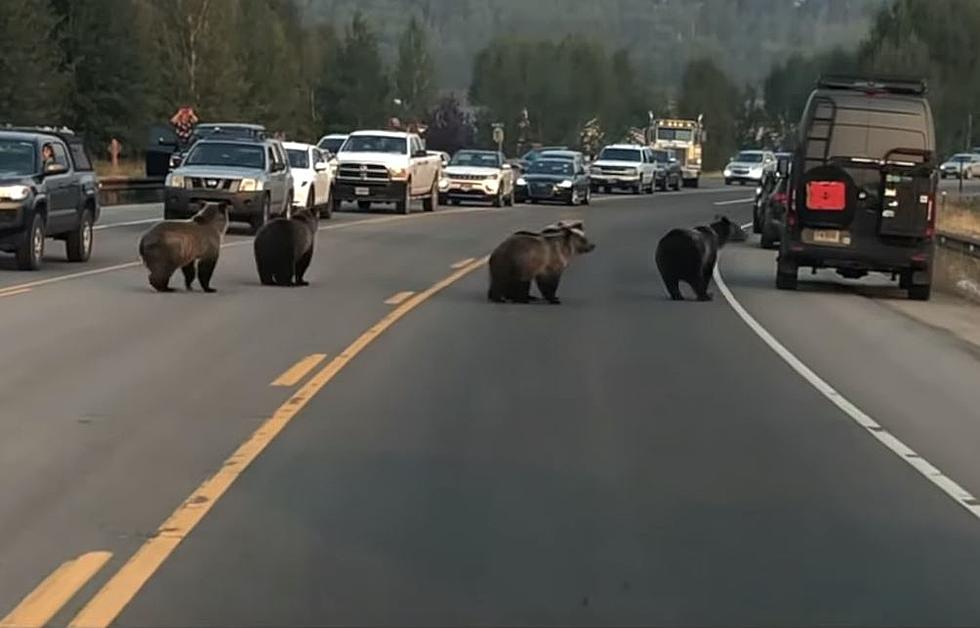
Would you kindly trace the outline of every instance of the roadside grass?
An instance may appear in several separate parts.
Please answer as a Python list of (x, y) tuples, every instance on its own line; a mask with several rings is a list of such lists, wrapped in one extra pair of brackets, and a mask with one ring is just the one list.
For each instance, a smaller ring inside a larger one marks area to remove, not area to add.
[(945, 207), (941, 207), (938, 216), (938, 228), (949, 233), (980, 237), (980, 198), (968, 200), (962, 200), (954, 202), (948, 202)]
[(111, 162), (103, 160), (95, 160), (94, 165), (96, 173), (99, 177), (119, 176), (138, 177), (145, 177), (145, 163), (141, 160), (120, 160), (117, 168), (113, 168)]

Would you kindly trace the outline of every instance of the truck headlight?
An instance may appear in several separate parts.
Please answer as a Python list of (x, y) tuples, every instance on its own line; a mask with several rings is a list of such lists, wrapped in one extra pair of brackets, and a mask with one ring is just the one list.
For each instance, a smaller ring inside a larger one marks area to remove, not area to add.
[(439, 183), (439, 189), (443, 191), (448, 189), (450, 185), (450, 182), (448, 178), (440, 178)]
[(185, 178), (183, 175), (175, 174), (168, 174), (166, 181), (166, 187), (173, 188), (185, 188)]
[(28, 186), (20, 185), (12, 185), (10, 186), (4, 186), (0, 187), (0, 198), (16, 201), (21, 201), (26, 199), (32, 191)]
[(252, 178), (245, 178), (240, 181), (238, 190), (241, 192), (253, 192), (262, 191), (264, 188), (264, 183), (260, 180)]
[(389, 175), (392, 180), (402, 181), (407, 180), (408, 176), (408, 169), (404, 168), (389, 168)]
[(526, 186), (527, 184), (526, 179), (523, 177), (519, 177), (516, 182), (516, 185), (521, 186)]
[(571, 180), (567, 179), (562, 181), (558, 184), (558, 187), (565, 189), (569, 189), (573, 186), (573, 182)]

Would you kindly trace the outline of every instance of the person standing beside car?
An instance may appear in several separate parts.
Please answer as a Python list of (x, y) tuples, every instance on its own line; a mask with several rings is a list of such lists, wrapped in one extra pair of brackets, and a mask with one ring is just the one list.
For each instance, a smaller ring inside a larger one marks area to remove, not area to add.
[(181, 147), (186, 147), (189, 142), (195, 126), (199, 120), (192, 108), (187, 106), (179, 108), (169, 121), (173, 125), (178, 142)]

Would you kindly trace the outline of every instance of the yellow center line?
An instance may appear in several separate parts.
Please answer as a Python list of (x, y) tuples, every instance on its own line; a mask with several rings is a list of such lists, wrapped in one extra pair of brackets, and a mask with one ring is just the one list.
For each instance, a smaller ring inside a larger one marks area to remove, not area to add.
[(113, 554), (106, 551), (97, 551), (84, 554), (73, 560), (66, 561), (47, 577), (12, 611), (0, 621), (0, 627), (4, 628), (44, 626), (102, 567)]
[(0, 290), (0, 297), (6, 297), (13, 296), (33, 291), (31, 288), (21, 288), (14, 290)]
[(301, 380), (327, 357), (325, 354), (312, 354), (300, 360), (271, 383), (272, 386), (289, 387), (296, 385)]
[(281, 406), (227, 459), (216, 473), (202, 483), (194, 491), (96, 594), (68, 625), (73, 628), (100, 628), (110, 625), (180, 543), (203, 518), (240, 475), (262, 452), (303, 408), (353, 359), (384, 332), (411, 311), (439, 292), (485, 264), (488, 258), (484, 257), (454, 272), (421, 293), (416, 294), (394, 309), (359, 337), (302, 386)]
[(472, 258), (467, 258), (454, 263), (451, 266), (452, 269), (458, 269), (463, 267), (473, 262), (475, 260)]
[(413, 291), (405, 291), (403, 292), (399, 292), (385, 300), (384, 303), (388, 305), (399, 305), (416, 293)]

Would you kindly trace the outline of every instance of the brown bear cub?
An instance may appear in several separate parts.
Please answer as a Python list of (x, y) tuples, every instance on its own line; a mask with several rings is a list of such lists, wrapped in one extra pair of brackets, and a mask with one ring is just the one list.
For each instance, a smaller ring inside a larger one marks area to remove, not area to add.
[(516, 232), (510, 236), (494, 250), (489, 259), (490, 285), (487, 296), (490, 301), (524, 303), (531, 301), (530, 290), (531, 281), (535, 281), (541, 294), (549, 303), (560, 304), (557, 292), (561, 276), (573, 256), (590, 252), (596, 246), (586, 238), (581, 222), (551, 225), (540, 233), (525, 231)]
[(168, 220), (157, 224), (144, 234), (139, 241), (139, 254), (146, 268), (150, 271), (149, 284), (159, 292), (172, 292), (169, 283), (171, 276), (180, 268), (183, 272), (187, 290), (192, 290), (192, 283), (197, 278), (203, 290), (208, 293), (216, 292), (209, 284), (219, 256), (223, 237), (229, 222), (227, 203), (206, 203), (190, 220)]
[(254, 241), (254, 254), (260, 280), (263, 285), (294, 286), (305, 286), (310, 285), (304, 279), (304, 275), (311, 262), (317, 233), (317, 217), (306, 208), (293, 212), (290, 218), (279, 217), (269, 222), (259, 230)]
[(660, 240), (656, 252), (656, 263), (672, 300), (684, 300), (679, 288), (679, 281), (687, 282), (701, 301), (711, 300), (712, 295), (707, 291), (717, 259), (718, 252), (728, 241), (744, 239), (745, 235), (741, 228), (723, 215), (707, 226), (699, 226), (692, 229), (673, 229)]

